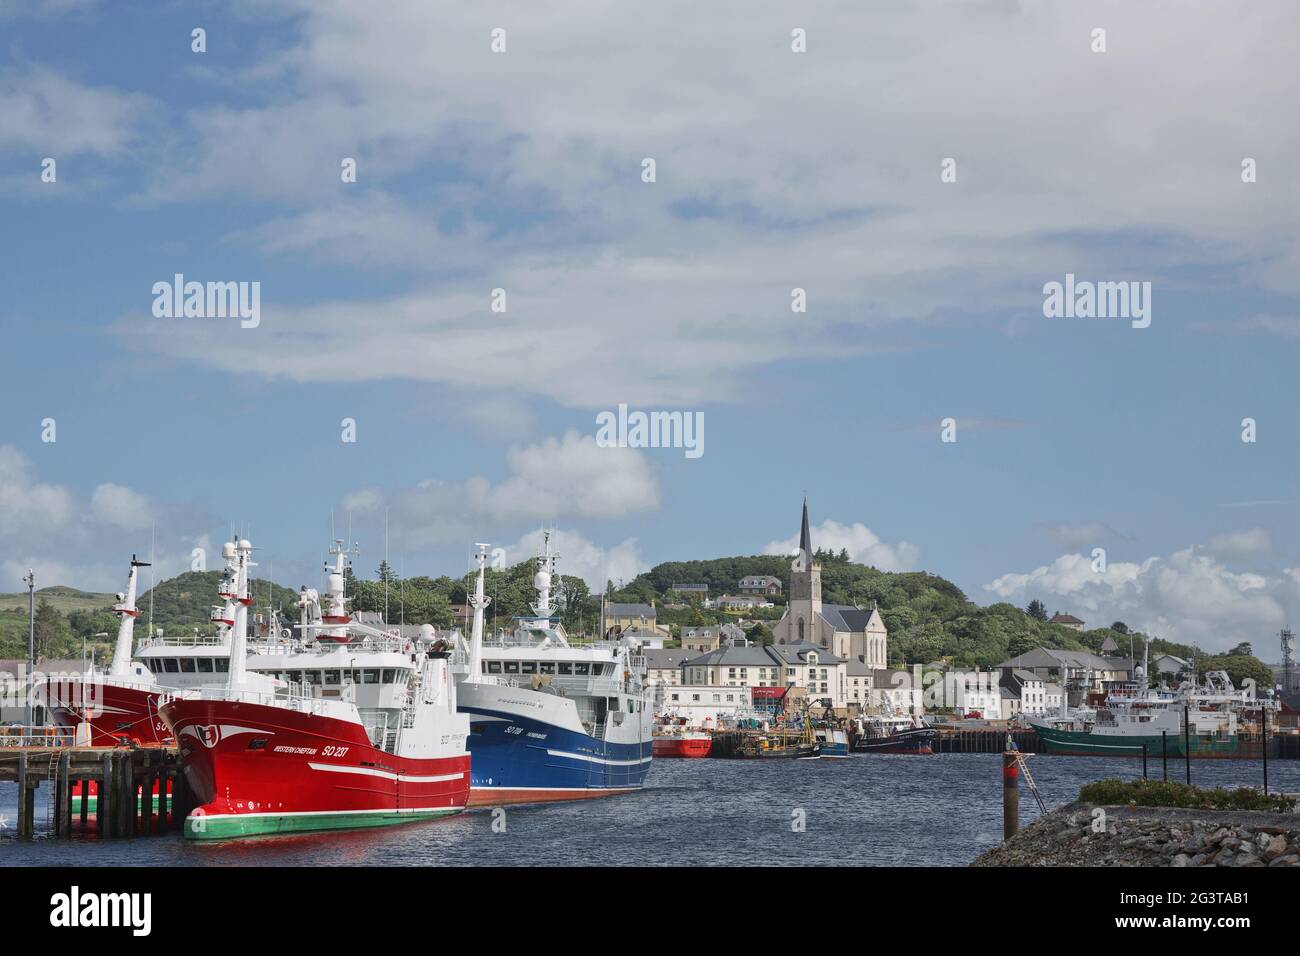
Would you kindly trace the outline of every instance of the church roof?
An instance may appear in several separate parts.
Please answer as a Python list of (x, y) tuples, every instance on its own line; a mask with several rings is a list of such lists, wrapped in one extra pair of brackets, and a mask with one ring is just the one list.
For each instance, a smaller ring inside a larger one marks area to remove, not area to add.
[(800, 548), (804, 553), (806, 561), (811, 562), (813, 556), (813, 552), (810, 535), (808, 513), (807, 500), (806, 495), (803, 503), (801, 533), (800, 538)]

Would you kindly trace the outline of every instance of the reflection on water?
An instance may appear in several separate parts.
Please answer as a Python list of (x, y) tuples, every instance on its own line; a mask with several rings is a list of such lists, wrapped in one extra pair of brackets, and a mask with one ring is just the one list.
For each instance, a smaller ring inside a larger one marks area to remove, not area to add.
[[(373, 830), (291, 835), (212, 844), (187, 842), (175, 835), (102, 842), (85, 839), (22, 845), (13, 840), (17, 787), (0, 783), (0, 814), (10, 825), (0, 836), (0, 865), (387, 865), (774, 865), (964, 865), (1001, 838), (1001, 756), (994, 754), (950, 754), (928, 756), (856, 755), (844, 760), (792, 761), (658, 760), (644, 792), (605, 799), (505, 810), (505, 832), (494, 832), (492, 811), (485, 809), (451, 818)], [(1030, 759), (1031, 769), (1049, 807), (1073, 800), (1082, 784), (1106, 777), (1141, 777), (1139, 760), (1040, 756)], [(1260, 785), (1263, 766), (1257, 761), (1193, 761), (1193, 783), (1211, 786)], [(1271, 761), (1270, 788), (1300, 793), (1300, 761)], [(1027, 793), (1021, 801), (1023, 823), (1031, 822), (1037, 811)], [(1183, 763), (1170, 761), (1170, 779), (1183, 780)], [(47, 786), (38, 795), (38, 819), (43, 822)], [(791, 829), (797, 816), (805, 822), (803, 833)], [(1161, 775), (1158, 759), (1149, 765), (1152, 777)]]

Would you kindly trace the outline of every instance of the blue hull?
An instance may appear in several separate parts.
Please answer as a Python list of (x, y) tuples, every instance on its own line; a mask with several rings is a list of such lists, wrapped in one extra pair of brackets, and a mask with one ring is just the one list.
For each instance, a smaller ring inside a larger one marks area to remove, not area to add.
[(471, 759), (471, 805), (549, 801), (602, 796), (642, 788), (651, 764), (652, 742), (649, 738), (640, 743), (613, 743), (515, 714), (462, 706), (461, 710), (470, 716), (471, 727), (468, 742)]

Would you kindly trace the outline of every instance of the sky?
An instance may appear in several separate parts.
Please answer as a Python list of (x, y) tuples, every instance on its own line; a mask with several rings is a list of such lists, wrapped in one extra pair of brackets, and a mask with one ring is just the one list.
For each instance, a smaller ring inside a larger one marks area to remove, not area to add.
[[(0, 0), (0, 349), (0, 590), (18, 590), (29, 566), (41, 585), (119, 589), (131, 553), (154, 554), (160, 576), (187, 570), (237, 530), (259, 547), (260, 571), (291, 587), (315, 581), (333, 533), (359, 542), (362, 575), (386, 555), (400, 574), (463, 574), (478, 540), (522, 561), (554, 526), (563, 571), (619, 582), (661, 561), (791, 551), (807, 494), (815, 542), (886, 570), (927, 570), (953, 580), (976, 602), (1042, 600), (1097, 625), (1117, 621), (1217, 651), (1247, 640), (1268, 660), (1300, 611), (1296, 508), (1300, 255), (1295, 3), (962, 2), (454, 3), (321, 0), (128, 3)], [(702, 451), (598, 444), (597, 416), (620, 408), (703, 417)], [(1067, 278), (1148, 287), (1149, 319), (1047, 316), (1045, 286)], [(155, 285), (185, 281), (259, 283), (258, 317), (157, 315)]]

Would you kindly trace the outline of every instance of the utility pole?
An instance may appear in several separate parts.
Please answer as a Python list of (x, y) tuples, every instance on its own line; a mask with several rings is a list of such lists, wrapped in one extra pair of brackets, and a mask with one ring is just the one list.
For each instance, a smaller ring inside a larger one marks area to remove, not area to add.
[(27, 700), (26, 715), (27, 734), (31, 734), (31, 728), (34, 722), (34, 689), (33, 685), (35, 658), (34, 627), (34, 569), (29, 569), (28, 575), (23, 579), (29, 589), (29, 623), (28, 650), (26, 670), (26, 696)]

